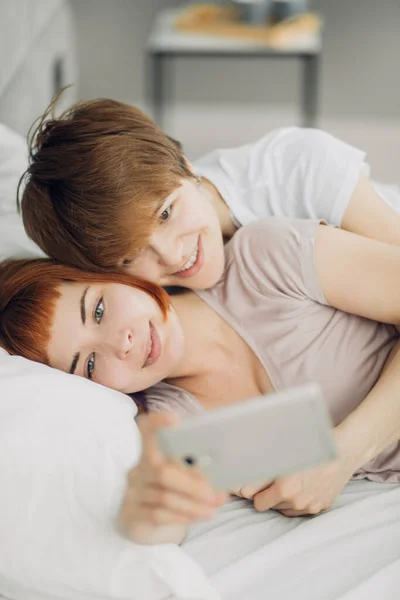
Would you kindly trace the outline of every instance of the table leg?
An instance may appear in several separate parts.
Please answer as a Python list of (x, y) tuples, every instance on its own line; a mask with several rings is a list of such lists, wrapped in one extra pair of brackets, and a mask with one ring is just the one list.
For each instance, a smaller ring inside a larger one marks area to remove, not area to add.
[(318, 95), (318, 86), (319, 56), (317, 55), (304, 55), (303, 58), (304, 63), (303, 70), (302, 108), (302, 118), (304, 127), (317, 127)]

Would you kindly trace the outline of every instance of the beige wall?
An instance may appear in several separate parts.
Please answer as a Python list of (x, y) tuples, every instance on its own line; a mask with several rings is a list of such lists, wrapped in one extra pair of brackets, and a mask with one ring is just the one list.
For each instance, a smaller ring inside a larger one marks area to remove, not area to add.
[[(400, 119), (400, 0), (311, 0), (312, 6), (320, 11), (325, 21), (324, 45), (321, 76), (321, 115), (367, 116)], [(133, 103), (145, 104), (145, 44), (152, 19), (159, 9), (180, 4), (171, 0), (72, 0), (77, 27), (80, 65), (79, 93), (80, 97), (109, 96)], [(190, 60), (179, 60), (174, 69), (174, 97), (182, 102), (227, 103), (270, 103), (274, 105), (295, 101), (299, 90), (299, 65), (290, 61), (214, 60)]]

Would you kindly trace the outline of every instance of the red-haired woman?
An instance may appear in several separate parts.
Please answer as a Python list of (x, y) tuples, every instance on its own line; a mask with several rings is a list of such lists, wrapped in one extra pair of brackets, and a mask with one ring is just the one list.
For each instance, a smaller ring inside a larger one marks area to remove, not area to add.
[[(334, 463), (275, 481), (266, 489), (246, 487), (241, 494), (254, 499), (257, 510), (276, 508), (288, 516), (315, 513), (329, 507), (351, 477), (400, 483), (400, 428), (398, 332), (396, 326), (400, 324), (400, 248), (371, 240), (310, 220), (266, 220), (241, 228), (225, 248), (226, 267), (223, 276), (212, 289), (195, 293), (188, 291), (170, 298), (156, 285), (137, 280), (126, 274), (91, 274), (44, 260), (4, 262), (0, 270), (0, 342), (7, 350), (127, 393), (145, 389), (149, 412), (165, 409), (183, 413), (205, 410), (308, 381), (317, 381), (323, 389), (333, 422), (340, 457)], [(183, 528), (171, 530), (171, 524), (182, 526), (195, 519), (209, 515), (218, 499), (198, 475), (196, 492), (192, 492), (190, 476), (162, 459), (152, 442), (152, 425), (147, 425), (144, 456), (132, 473), (121, 517), (133, 538), (148, 541), (181, 539)]]

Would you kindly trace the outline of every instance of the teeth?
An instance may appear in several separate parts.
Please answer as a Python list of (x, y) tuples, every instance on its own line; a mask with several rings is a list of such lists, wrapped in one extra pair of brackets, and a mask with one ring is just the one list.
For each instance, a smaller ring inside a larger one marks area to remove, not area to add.
[(147, 359), (150, 355), (152, 350), (153, 345), (153, 341), (152, 336), (150, 331), (150, 345), (149, 350), (147, 354)]
[(178, 272), (183, 272), (181, 271), (187, 270), (192, 267), (195, 263), (197, 259), (198, 252), (198, 248), (197, 246), (194, 252), (189, 260), (184, 266), (184, 267), (179, 270)]

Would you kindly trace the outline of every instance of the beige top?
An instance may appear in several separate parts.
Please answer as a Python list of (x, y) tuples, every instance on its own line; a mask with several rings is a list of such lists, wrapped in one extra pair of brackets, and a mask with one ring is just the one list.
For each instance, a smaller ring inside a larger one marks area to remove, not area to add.
[[(346, 313), (329, 306), (323, 295), (317, 275), (314, 256), (314, 243), (318, 222), (309, 220), (268, 219), (241, 228), (226, 246), (226, 267), (223, 277), (212, 289), (196, 293), (211, 307), (247, 342), (265, 368), (275, 390), (316, 380), (323, 389), (333, 422), (336, 426), (362, 402), (377, 380), (388, 355), (398, 339), (396, 327)], [(146, 394), (151, 410), (162, 410), (166, 403), (170, 410), (192, 413), (203, 409), (194, 397), (185, 391), (161, 382)], [(354, 477), (365, 477), (377, 481), (400, 482), (400, 444), (396, 444), (360, 470)]]

